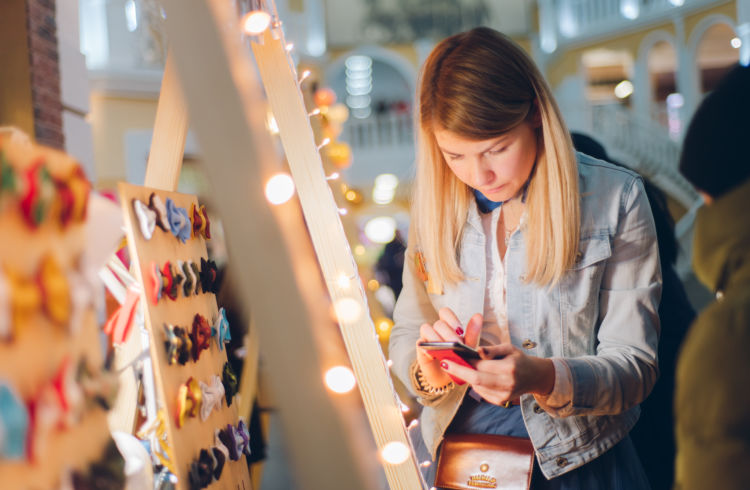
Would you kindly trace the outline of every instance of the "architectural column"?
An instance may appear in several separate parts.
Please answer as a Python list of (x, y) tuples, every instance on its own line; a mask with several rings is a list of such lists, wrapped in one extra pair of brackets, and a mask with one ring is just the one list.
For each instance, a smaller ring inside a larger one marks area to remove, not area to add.
[(680, 120), (682, 123), (682, 133), (684, 134), (688, 122), (699, 102), (700, 92), (697, 87), (696, 72), (696, 60), (692, 59), (688, 47), (688, 40), (685, 31), (684, 18), (680, 16), (674, 19), (675, 33), (675, 46), (678, 64), (676, 75), (677, 92), (683, 95), (684, 103), (680, 111)]

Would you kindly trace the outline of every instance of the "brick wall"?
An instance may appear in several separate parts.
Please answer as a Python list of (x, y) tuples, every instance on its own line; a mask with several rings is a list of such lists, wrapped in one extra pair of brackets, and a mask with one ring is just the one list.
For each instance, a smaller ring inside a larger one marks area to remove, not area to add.
[(32, 100), (34, 115), (34, 126), (35, 138), (38, 143), (62, 149), (64, 148), (64, 138), (62, 124), (62, 110), (56, 17), (55, 0), (27, 0), (26, 5), (27, 10), (29, 58), (31, 76)]

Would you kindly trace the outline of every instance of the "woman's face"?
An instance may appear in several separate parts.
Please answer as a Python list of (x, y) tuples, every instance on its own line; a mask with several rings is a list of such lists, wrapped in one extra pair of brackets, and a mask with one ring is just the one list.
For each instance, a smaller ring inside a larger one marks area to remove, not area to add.
[(486, 140), (470, 140), (444, 129), (435, 130), (435, 139), (448, 165), (457, 178), (470, 187), (478, 190), (492, 201), (503, 201), (516, 197), (528, 179), (537, 157), (537, 131), (529, 122), (523, 122), (501, 136)]

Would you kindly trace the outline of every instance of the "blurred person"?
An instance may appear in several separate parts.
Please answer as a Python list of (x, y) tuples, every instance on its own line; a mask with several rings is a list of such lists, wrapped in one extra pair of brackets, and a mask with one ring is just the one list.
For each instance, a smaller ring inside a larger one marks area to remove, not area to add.
[(717, 300), (702, 311), (689, 331), (680, 354), (677, 369), (675, 406), (677, 446), (675, 488), (683, 490), (715, 488), (725, 490), (750, 488), (750, 357), (750, 208), (750, 159), (747, 148), (750, 131), (750, 68), (737, 65), (701, 103), (687, 130), (680, 162), (680, 171), (703, 196), (706, 204), (697, 213), (693, 242), (693, 267), (696, 275), (716, 296)]
[[(661, 326), (658, 353), (660, 375), (651, 393), (641, 405), (641, 414), (638, 422), (631, 432), (631, 437), (643, 464), (646, 474), (653, 489), (670, 489), (674, 480), (674, 462), (676, 450), (673, 410), (675, 375), (678, 352), (690, 325), (695, 317), (695, 312), (688, 298), (683, 285), (675, 270), (678, 251), (678, 245), (674, 232), (674, 222), (668, 209), (665, 193), (644, 177), (644, 186), (655, 222), (663, 282), (661, 299), (658, 312)], [(610, 158), (603, 146), (593, 138), (585, 134), (573, 132), (571, 136), (576, 149), (595, 158), (622, 165)]]

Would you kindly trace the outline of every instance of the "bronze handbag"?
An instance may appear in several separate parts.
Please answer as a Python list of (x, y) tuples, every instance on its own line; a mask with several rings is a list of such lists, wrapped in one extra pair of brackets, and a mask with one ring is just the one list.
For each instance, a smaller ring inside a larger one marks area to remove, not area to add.
[(434, 487), (459, 490), (490, 489), (529, 489), (534, 459), (534, 450), (530, 439), (508, 436), (484, 434), (450, 434), (445, 437), (439, 457)]

